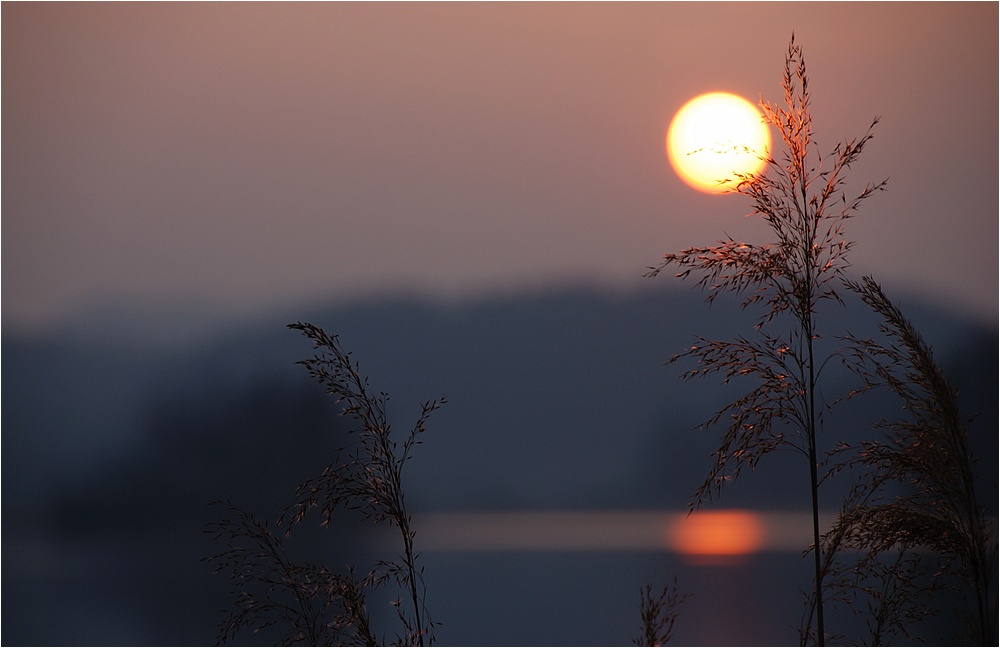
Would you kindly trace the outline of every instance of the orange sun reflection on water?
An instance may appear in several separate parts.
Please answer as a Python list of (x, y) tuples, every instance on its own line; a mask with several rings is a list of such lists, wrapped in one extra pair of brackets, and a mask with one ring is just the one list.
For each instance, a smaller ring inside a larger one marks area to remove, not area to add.
[(672, 548), (690, 562), (697, 564), (729, 564), (740, 561), (748, 555), (756, 552), (761, 549), (764, 538), (764, 525), (759, 516), (749, 511), (738, 510), (699, 511), (688, 515), (677, 516), (672, 526), (668, 540)]

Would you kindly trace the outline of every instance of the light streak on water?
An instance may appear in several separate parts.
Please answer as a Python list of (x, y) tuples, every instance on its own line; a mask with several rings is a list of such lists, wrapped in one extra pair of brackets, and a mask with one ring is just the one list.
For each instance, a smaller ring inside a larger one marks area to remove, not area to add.
[[(811, 514), (807, 511), (730, 511), (687, 514), (683, 511), (512, 511), (425, 512), (413, 514), (413, 525), (421, 551), (456, 552), (619, 551), (664, 551), (690, 554), (694, 550), (684, 541), (691, 524), (712, 515), (734, 514), (735, 526), (715, 525), (713, 533), (739, 535), (751, 533), (755, 535), (754, 541), (733, 553), (804, 551), (811, 543)], [(835, 513), (823, 513), (821, 519), (825, 525), (834, 521)], [(752, 527), (738, 525), (740, 519), (753, 521)]]

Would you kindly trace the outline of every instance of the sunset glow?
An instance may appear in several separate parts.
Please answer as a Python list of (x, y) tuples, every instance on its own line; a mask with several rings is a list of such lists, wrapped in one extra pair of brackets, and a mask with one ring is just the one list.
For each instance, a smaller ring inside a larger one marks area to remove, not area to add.
[(673, 526), (670, 539), (674, 549), (679, 553), (695, 560), (714, 560), (738, 557), (753, 553), (761, 549), (764, 541), (764, 525), (757, 515), (749, 511), (733, 510), (700, 512), (679, 517)]
[(691, 100), (678, 111), (668, 130), (666, 147), (669, 160), (677, 174), (693, 188), (710, 193), (723, 193), (735, 187), (739, 180), (735, 175), (757, 172), (763, 164), (761, 158), (770, 148), (770, 133), (760, 113), (754, 105), (739, 96), (716, 92), (702, 95)]

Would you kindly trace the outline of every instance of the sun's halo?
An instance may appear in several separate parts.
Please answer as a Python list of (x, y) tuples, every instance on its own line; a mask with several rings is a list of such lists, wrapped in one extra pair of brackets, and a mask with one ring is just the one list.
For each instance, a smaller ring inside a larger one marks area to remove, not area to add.
[(668, 158), (675, 171), (691, 187), (709, 193), (724, 193), (733, 189), (739, 182), (738, 174), (756, 173), (763, 165), (762, 159), (767, 153), (771, 142), (769, 130), (757, 108), (748, 101), (736, 95), (723, 92), (714, 92), (701, 95), (689, 101), (677, 112), (669, 127), (666, 140)]

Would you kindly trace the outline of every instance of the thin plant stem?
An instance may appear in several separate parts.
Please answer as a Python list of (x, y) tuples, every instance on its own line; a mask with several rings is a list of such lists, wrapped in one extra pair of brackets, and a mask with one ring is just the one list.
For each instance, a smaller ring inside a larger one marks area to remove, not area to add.
[(811, 497), (814, 565), (814, 587), (816, 600), (817, 642), (819, 646), (825, 646), (825, 633), (823, 595), (823, 578), (819, 508), (819, 491), (815, 399), (816, 382), (812, 322), (811, 312), (807, 312), (802, 326), (806, 334), (808, 377), (808, 398), (807, 435), (809, 442), (810, 493)]

